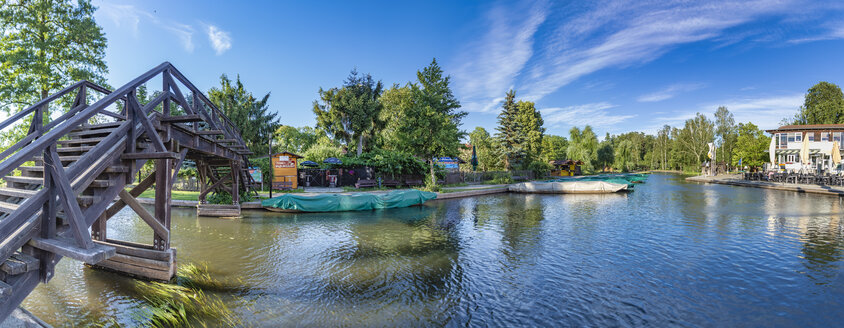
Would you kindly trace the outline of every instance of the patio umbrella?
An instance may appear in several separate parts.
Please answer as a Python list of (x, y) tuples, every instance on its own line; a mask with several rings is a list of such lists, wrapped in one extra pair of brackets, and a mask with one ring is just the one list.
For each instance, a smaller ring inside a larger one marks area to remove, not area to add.
[(318, 163), (311, 161), (304, 161), (300, 163), (298, 163), (302, 166), (311, 166), (313, 167), (318, 166)]
[(474, 172), (475, 171), (476, 171), (478, 164), (478, 159), (477, 157), (475, 145), (473, 145), (472, 152), (472, 156), (470, 161)]
[(809, 142), (805, 135), (803, 137), (803, 142), (802, 147), (800, 153), (800, 159), (802, 164), (810, 164), (809, 151)]
[(772, 168), (776, 166), (776, 139), (772, 136), (769, 148), (769, 157), (771, 165)]
[(840, 147), (837, 141), (833, 141), (833, 148), (831, 153), (831, 157), (833, 164), (837, 166), (841, 161)]
[(342, 162), (340, 159), (332, 157), (329, 157), (323, 161), (323, 163), (332, 164), (342, 164)]

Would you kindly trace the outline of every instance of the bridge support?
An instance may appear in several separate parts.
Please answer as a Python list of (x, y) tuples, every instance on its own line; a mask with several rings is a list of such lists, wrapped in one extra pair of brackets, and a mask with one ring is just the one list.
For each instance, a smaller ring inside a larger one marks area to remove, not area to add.
[[(240, 195), (240, 182), (241, 178), (239, 173), (243, 170), (241, 170), (238, 162), (223, 163), (218, 161), (197, 161), (198, 179), (200, 187), (199, 203), (197, 206), (197, 215), (201, 216), (220, 217), (239, 217), (241, 213), (240, 203), (239, 199)], [(232, 199), (232, 204), (208, 204), (206, 198), (209, 193), (216, 193), (219, 192), (225, 192), (230, 194)]]

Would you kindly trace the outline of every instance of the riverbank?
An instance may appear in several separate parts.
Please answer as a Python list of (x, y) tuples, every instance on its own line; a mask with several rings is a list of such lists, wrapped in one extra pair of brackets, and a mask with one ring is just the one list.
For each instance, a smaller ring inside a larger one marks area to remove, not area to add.
[(844, 197), (844, 188), (827, 186), (804, 184), (784, 183), (760, 181), (751, 181), (743, 180), (741, 174), (726, 174), (712, 177), (708, 176), (695, 176), (686, 178), (686, 181), (705, 183), (711, 183), (738, 186), (759, 188), (777, 190), (826, 195)]

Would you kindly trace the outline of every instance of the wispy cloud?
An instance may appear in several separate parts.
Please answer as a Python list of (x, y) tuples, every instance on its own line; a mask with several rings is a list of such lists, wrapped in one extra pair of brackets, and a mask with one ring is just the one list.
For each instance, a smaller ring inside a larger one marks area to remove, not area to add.
[(752, 122), (761, 128), (766, 129), (777, 127), (782, 119), (792, 117), (803, 103), (804, 99), (804, 94), (786, 94), (781, 95), (753, 97), (726, 99), (719, 102), (715, 102), (704, 104), (693, 110), (675, 112), (671, 115), (663, 116), (654, 118), (654, 121), (659, 122), (659, 125), (666, 124), (674, 126), (682, 126), (685, 120), (694, 117), (699, 112), (712, 118), (715, 112), (719, 106), (725, 106), (734, 116), (736, 123)]
[(543, 116), (543, 120), (552, 127), (562, 127), (590, 125), (594, 127), (602, 127), (614, 125), (631, 118), (636, 115), (616, 114), (609, 110), (618, 106), (605, 102), (599, 102), (565, 107), (547, 108), (539, 109)]
[(661, 90), (638, 97), (636, 101), (643, 102), (657, 102), (673, 98), (680, 93), (692, 91), (697, 90), (703, 87), (703, 84), (698, 83), (696, 84), (677, 84), (671, 85)]
[(139, 32), (139, 25), (142, 19), (154, 21), (156, 20), (154, 16), (147, 12), (139, 9), (132, 5), (128, 5), (104, 3), (100, 5), (99, 12), (103, 13), (106, 17), (112, 21), (115, 26), (119, 27), (123, 27), (125, 26), (132, 30), (133, 34), (137, 37)]
[[(547, 3), (539, 2), (535, 4), (518, 6), (514, 8), (500, 6), (492, 9), (486, 16), (486, 20), (491, 28), (482, 39), (469, 45), (460, 56), (463, 63), (457, 70), (455, 77), (458, 90), (464, 100), (464, 108), (473, 111), (488, 111), (496, 107), (507, 90), (512, 87), (516, 76), (522, 70), (529, 59), (533, 56), (534, 36), (539, 26), (544, 22), (548, 12)], [(513, 15), (514, 11), (527, 11), (527, 15)]]
[(224, 31), (218, 27), (213, 25), (207, 25), (207, 34), (213, 48), (214, 48), (217, 55), (221, 55), (232, 47), (232, 39), (229, 32)]
[(164, 28), (168, 30), (175, 34), (180, 40), (184, 49), (188, 52), (193, 52), (195, 47), (193, 41), (194, 28), (189, 25), (181, 24), (173, 24)]
[(824, 30), (820, 32), (816, 35), (807, 37), (792, 39), (787, 42), (793, 44), (807, 43), (810, 42), (831, 40), (844, 39), (844, 22), (836, 22), (832, 24), (827, 24)]
[[(797, 11), (803, 13), (804, 0), (776, 0), (691, 2), (680, 0), (631, 2), (610, 0), (597, 2), (576, 2), (552, 6), (545, 3), (531, 5), (517, 5), (528, 15), (514, 15), (514, 5), (508, 3), (496, 6), (490, 10), (487, 33), (481, 40), (468, 44), (459, 57), (455, 74), (456, 89), (468, 111), (489, 111), (498, 105), (497, 100), (511, 87), (516, 89), (524, 100), (538, 101), (581, 77), (608, 68), (621, 68), (650, 62), (681, 45), (704, 41), (720, 44), (738, 42), (743, 39), (758, 36), (765, 31), (754, 31), (736, 38), (724, 37), (739, 27), (765, 19), (783, 19)], [(681, 90), (672, 90), (675, 94), (667, 93), (643, 97), (643, 101), (656, 101), (668, 99)]]

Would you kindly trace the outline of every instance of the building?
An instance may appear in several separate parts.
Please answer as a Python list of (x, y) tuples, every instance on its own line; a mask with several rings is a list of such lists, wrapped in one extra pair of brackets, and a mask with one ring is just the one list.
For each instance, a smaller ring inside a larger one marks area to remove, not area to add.
[(804, 142), (808, 142), (809, 154), (811, 164), (810, 168), (822, 170), (837, 170), (841, 167), (835, 167), (832, 160), (833, 148), (836, 144), (839, 149), (838, 154), (844, 147), (842, 140), (844, 133), (844, 124), (822, 124), (818, 125), (786, 125), (773, 130), (766, 130), (774, 137), (776, 161), (779, 168), (788, 171), (797, 171), (806, 167), (801, 163), (800, 154)]
[(280, 152), (272, 155), (271, 160), (273, 171), (272, 189), (281, 190), (298, 188), (297, 172), (297, 161), (301, 156), (288, 152)]

